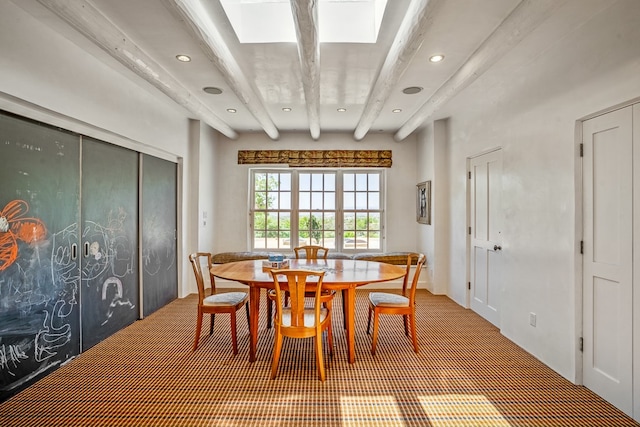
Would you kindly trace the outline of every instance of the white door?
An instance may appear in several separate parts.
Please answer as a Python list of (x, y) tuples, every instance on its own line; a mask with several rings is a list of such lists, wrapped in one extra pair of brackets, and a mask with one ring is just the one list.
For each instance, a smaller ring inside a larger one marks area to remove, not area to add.
[(497, 150), (492, 152), (470, 159), (470, 231), (470, 305), (473, 311), (492, 323), (499, 327), (500, 317), (500, 284), (499, 275), (501, 260), (501, 199), (502, 151)]
[(632, 175), (633, 171), (632, 144), (632, 106), (583, 122), (583, 179), (584, 217), (583, 298), (583, 384), (631, 416), (633, 408), (632, 334), (633, 212)]

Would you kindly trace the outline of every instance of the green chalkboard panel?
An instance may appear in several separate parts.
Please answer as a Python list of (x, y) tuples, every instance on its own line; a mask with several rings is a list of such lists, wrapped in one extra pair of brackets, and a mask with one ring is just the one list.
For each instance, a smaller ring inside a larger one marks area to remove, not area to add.
[(176, 233), (177, 221), (176, 209), (177, 191), (176, 164), (171, 162), (146, 155), (142, 155), (142, 206), (141, 215), (142, 237), (143, 299), (143, 315), (147, 316), (176, 298), (178, 294), (177, 275)]
[(82, 195), (81, 199), (82, 235), (81, 302), (82, 336), (81, 346), (83, 351), (93, 346), (138, 318), (139, 283), (138, 272), (138, 153), (130, 150), (84, 137), (82, 141)]
[(0, 191), (0, 399), (4, 400), (79, 353), (79, 298), (80, 272), (78, 252), (79, 232), (79, 136), (0, 111), (0, 181), (2, 185)]

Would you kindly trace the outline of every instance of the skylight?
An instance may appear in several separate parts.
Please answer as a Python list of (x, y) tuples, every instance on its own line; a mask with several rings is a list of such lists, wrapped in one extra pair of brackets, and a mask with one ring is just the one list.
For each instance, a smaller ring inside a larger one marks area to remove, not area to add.
[[(221, 3), (238, 38), (241, 43), (262, 43), (295, 42), (296, 37), (291, 7), (289, 0), (221, 0)], [(388, 0), (319, 0), (318, 12), (319, 38), (320, 42), (337, 43), (375, 43), (377, 38), (386, 5)]]

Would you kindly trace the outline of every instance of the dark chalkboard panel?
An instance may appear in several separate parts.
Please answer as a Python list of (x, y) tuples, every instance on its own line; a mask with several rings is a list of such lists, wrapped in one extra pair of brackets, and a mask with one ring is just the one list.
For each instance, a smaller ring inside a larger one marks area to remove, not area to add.
[(142, 200), (141, 217), (142, 239), (143, 297), (143, 315), (147, 316), (178, 297), (177, 279), (176, 226), (177, 217), (176, 212), (177, 189), (176, 164), (171, 162), (146, 155), (142, 155)]
[(0, 112), (0, 180), (2, 184), (0, 194), (0, 400), (4, 400), (53, 369), (79, 352), (79, 304), (80, 269), (77, 254), (79, 239), (79, 136), (5, 113)]
[(82, 141), (82, 196), (81, 201), (82, 223), (81, 314), (82, 324), (82, 351), (86, 350), (134, 321), (138, 318), (138, 244), (137, 240), (138, 220), (138, 154), (130, 150), (84, 137)]
[[(176, 189), (177, 177), (175, 164), (0, 111), (0, 285), (0, 401), (5, 400), (73, 357), (136, 320), (140, 313), (140, 277), (138, 260), (143, 259), (143, 314), (149, 314), (177, 297), (176, 236)], [(137, 244), (139, 226), (142, 233), (142, 245)], [(139, 177), (139, 162), (145, 171)], [(137, 194), (140, 184), (143, 194)]]

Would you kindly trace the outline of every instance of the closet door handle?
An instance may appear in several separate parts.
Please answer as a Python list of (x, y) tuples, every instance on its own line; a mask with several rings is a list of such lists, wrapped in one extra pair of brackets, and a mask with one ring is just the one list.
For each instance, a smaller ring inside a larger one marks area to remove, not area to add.
[(83, 253), (85, 258), (89, 256), (89, 248), (90, 246), (88, 241), (86, 242), (84, 242), (83, 249)]
[(75, 243), (73, 243), (71, 247), (71, 258), (72, 260), (76, 260), (77, 258), (78, 245)]

